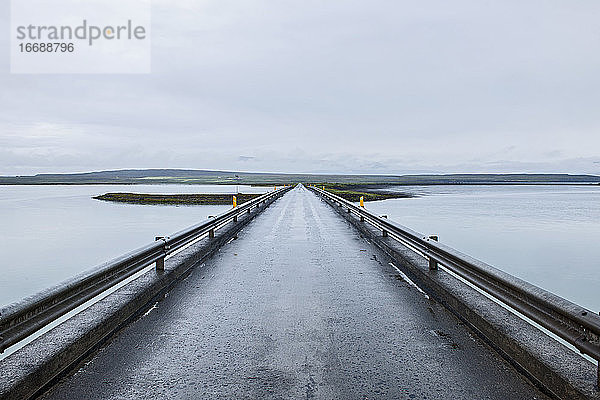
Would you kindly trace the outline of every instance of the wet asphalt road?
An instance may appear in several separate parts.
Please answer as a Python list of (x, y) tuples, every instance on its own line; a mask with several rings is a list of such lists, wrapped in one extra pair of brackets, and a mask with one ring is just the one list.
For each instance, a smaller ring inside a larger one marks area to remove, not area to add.
[(128, 399), (275, 398), (361, 399), (382, 398), (417, 399), (546, 399), (541, 393), (441, 307), (407, 284), (379, 251), (365, 240), (327, 205), (305, 188), (296, 188), (274, 203), (241, 232), (238, 239), (223, 247), (220, 252), (178, 286), (149, 313), (124, 330), (73, 375), (65, 378), (43, 398), (48, 399)]

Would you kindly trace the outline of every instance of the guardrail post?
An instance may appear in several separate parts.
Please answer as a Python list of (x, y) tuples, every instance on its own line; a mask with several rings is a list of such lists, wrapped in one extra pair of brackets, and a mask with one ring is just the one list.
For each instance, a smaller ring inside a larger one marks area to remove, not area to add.
[(362, 214), (360, 217), (360, 221), (363, 222), (365, 221), (364, 217)]
[[(382, 235), (383, 237), (387, 237), (388, 236), (388, 232), (384, 229), (382, 229)], [(380, 218), (384, 218), (387, 219), (387, 215), (381, 215)]]
[(233, 222), (237, 222), (238, 221), (238, 217), (236, 214), (233, 218)]
[(168, 249), (168, 246), (166, 245), (166, 241), (169, 237), (167, 237), (159, 236), (155, 237), (155, 241), (157, 241), (161, 240), (164, 242), (163, 249), (163, 256), (156, 260), (155, 265), (156, 263), (156, 270), (159, 271), (164, 271), (165, 269), (165, 257), (167, 253)]
[[(209, 231), (209, 238), (211, 239), (215, 237), (214, 227), (213, 229), (212, 227)], [(214, 218), (212, 219), (216, 218), (216, 216), (210, 215), (209, 214), (208, 218)]]
[(351, 209), (349, 208), (347, 208), (347, 213), (351, 213)]
[[(437, 270), (438, 268), (438, 264), (436, 260), (430, 256), (428, 257), (429, 261), (429, 270)], [(428, 238), (428, 240), (438, 241), (438, 236), (436, 235), (430, 235)]]

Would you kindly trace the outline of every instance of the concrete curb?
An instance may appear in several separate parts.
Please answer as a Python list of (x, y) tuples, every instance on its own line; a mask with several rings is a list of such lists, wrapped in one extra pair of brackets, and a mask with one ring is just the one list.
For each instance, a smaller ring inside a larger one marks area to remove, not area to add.
[(272, 199), (255, 211), (238, 217), (238, 221), (230, 223), (215, 232), (215, 238), (210, 239), (206, 237), (168, 259), (165, 264), (165, 271), (149, 271), (26, 345), (0, 362), (3, 378), (0, 382), (0, 399), (9, 399), (13, 400), (33, 398), (41, 394), (99, 348), (115, 334), (140, 315), (154, 303), (164, 297), (168, 291), (195, 268), (211, 256), (230, 240), (246, 225), (276, 199)]
[(434, 299), (442, 304), (473, 329), (478, 335), (535, 384), (552, 397), (564, 400), (600, 399), (600, 392), (595, 385), (596, 381), (597, 367), (560, 343), (471, 287), (441, 269), (431, 271), (425, 259), (390, 237), (383, 237), (382, 232), (335, 204), (323, 199), (360, 232), (395, 261), (397, 267)]

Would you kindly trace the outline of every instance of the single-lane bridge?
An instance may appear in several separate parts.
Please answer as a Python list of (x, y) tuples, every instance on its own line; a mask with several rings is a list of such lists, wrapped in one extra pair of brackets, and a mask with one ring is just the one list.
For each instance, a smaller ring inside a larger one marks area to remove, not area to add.
[[(222, 240), (212, 257), (189, 259), (189, 254), (199, 251), (192, 246), (176, 257), (167, 258), (164, 268), (168, 272), (184, 261), (189, 267), (128, 319), (62, 371), (49, 382), (40, 382), (35, 395), (44, 399), (305, 398), (333, 399), (384, 398), (413, 399), (543, 399), (566, 396), (555, 388), (565, 383), (543, 382), (478, 330), (443, 300), (423, 292), (408, 278), (402, 265), (411, 260), (395, 258), (355, 225), (361, 223), (359, 215), (352, 224), (339, 217), (335, 210), (351, 215), (339, 203), (332, 206), (301, 184), (289, 192), (287, 188), (264, 204), (260, 214), (251, 223), (236, 215), (229, 224), (245, 224), (244, 230), (225, 228), (221, 237), (214, 230), (194, 246)], [(158, 271), (144, 274), (95, 305), (102, 312), (116, 305), (110, 296), (126, 297), (148, 287), (135, 282), (147, 275), (165, 273)], [(18, 362), (25, 362), (28, 346), (36, 347), (36, 340), (0, 362), (13, 369)], [(581, 398), (597, 396), (593, 380), (581, 393)], [(74, 316), (70, 323), (93, 322), (97, 312), (78, 322)], [(564, 392), (580, 394), (571, 387)]]

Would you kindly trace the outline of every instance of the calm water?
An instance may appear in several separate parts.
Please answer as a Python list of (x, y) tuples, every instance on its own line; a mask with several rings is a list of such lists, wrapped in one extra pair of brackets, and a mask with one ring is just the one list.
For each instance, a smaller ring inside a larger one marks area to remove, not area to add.
[[(424, 234), (438, 234), (441, 241), (504, 270), (596, 311), (600, 310), (600, 186), (431, 186), (427, 187), (405, 187), (396, 189), (421, 194), (418, 198), (389, 200), (367, 204), (367, 208), (389, 217)], [(150, 242), (158, 235), (167, 235), (226, 210), (229, 206), (150, 206), (115, 204), (90, 199), (95, 195), (113, 191), (152, 193), (172, 193), (235, 192), (236, 188), (229, 186), (152, 185), (136, 186), (100, 185), (96, 186), (0, 186), (0, 252), (3, 262), (0, 284), (0, 304), (6, 304), (50, 286), (86, 269)], [(239, 186), (240, 192), (263, 192), (267, 189)]]
[(584, 306), (596, 311), (600, 311), (600, 186), (532, 186), (438, 186), (397, 188), (393, 190), (414, 192), (423, 196), (410, 199), (397, 199), (368, 203), (367, 207), (423, 234), (438, 234), (442, 242), (470, 255)]
[[(174, 193), (236, 193), (236, 186), (210, 185), (145, 185), (125, 186), (121, 185), (59, 186), (0, 186), (0, 253), (2, 257), (2, 269), (0, 281), (0, 305), (7, 304), (48, 287), (98, 264), (153, 241), (155, 236), (164, 236), (204, 220), (210, 215), (214, 215), (227, 210), (230, 206), (149, 206), (120, 204), (92, 200), (92, 196), (109, 192)], [(265, 192), (268, 188), (256, 188), (239, 185), (239, 192)]]

